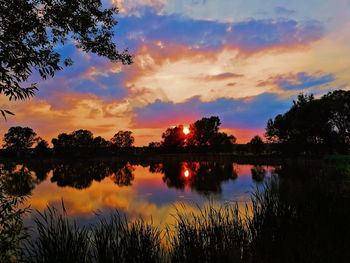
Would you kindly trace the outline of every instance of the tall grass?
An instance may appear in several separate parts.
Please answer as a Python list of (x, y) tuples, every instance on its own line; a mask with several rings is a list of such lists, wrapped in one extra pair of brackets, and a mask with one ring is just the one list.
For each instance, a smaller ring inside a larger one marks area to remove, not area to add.
[(108, 217), (99, 216), (98, 222), (87, 227), (79, 227), (74, 221), (68, 219), (64, 209), (62, 214), (53, 208), (49, 208), (36, 219), (38, 237), (27, 244), (27, 258), (29, 262), (185, 262), (339, 262), (350, 262), (350, 232), (349, 221), (350, 217), (349, 198), (343, 195), (338, 195), (333, 191), (327, 191), (314, 180), (301, 186), (294, 184), (293, 191), (288, 191), (287, 180), (265, 184), (263, 189), (257, 189), (252, 195), (252, 201), (243, 212), (236, 204), (219, 206), (209, 205), (188, 210), (185, 205), (175, 213), (175, 223), (164, 230), (159, 229), (151, 223), (147, 223), (140, 219), (131, 221), (116, 211)]
[(63, 213), (60, 213), (55, 207), (48, 207), (47, 210), (42, 213), (38, 212), (39, 214), (35, 219), (35, 223), (37, 227), (37, 231), (38, 237), (34, 240), (29, 242), (26, 248), (28, 256), (28, 261), (33, 262), (47, 263), (64, 262), (73, 262), (77, 263), (90, 262), (89, 243), (89, 237), (87, 228), (83, 227), (78, 227), (75, 221), (69, 221), (63, 205)]
[(197, 207), (196, 211), (189, 214), (186, 213), (186, 206), (182, 211), (177, 210), (175, 217), (176, 221), (174, 228), (169, 232), (174, 231), (169, 236), (171, 260), (173, 262), (243, 262), (248, 249), (249, 239), (249, 234), (246, 230), (245, 223), (239, 214), (239, 209), (237, 204), (233, 206), (231, 205), (216, 207), (209, 205), (202, 208)]
[(17, 262), (21, 259), (22, 255), (20, 248), (20, 243), (28, 237), (27, 233), (27, 229), (23, 225), (22, 216), (30, 211), (29, 207), (21, 208), (25, 200), (25, 197), (14, 197), (9, 195), (5, 189), (3, 182), (2, 171), (0, 167), (0, 262), (10, 263), (13, 262)]
[(127, 218), (117, 213), (110, 215), (109, 221), (104, 217), (100, 218), (99, 222), (91, 228), (91, 241), (93, 257), (96, 262), (104, 263), (121, 262), (136, 262), (160, 262), (163, 254), (163, 249), (161, 246), (161, 232), (151, 224), (144, 222), (141, 218), (133, 222), (128, 222)]
[(66, 211), (62, 202), (63, 211), (61, 214), (55, 207), (49, 207), (42, 213), (38, 212), (38, 216), (35, 218), (36, 230), (38, 236), (33, 240), (28, 241), (25, 246), (26, 262), (55, 263), (55, 262), (66, 263), (101, 262), (105, 263), (114, 262), (141, 262), (160, 262), (164, 257), (164, 253), (161, 243), (161, 232), (154, 226), (143, 221), (141, 218), (132, 222), (117, 212), (113, 214), (108, 218), (100, 216), (98, 223), (85, 227), (79, 227), (75, 221), (68, 218)]

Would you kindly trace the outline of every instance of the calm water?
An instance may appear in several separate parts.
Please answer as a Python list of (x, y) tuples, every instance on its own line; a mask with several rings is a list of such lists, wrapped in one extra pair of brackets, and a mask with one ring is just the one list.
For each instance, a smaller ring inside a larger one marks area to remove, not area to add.
[[(184, 203), (195, 204), (200, 206), (208, 202), (222, 203), (229, 202), (237, 202), (243, 205), (250, 201), (250, 192), (274, 174), (275, 167), (247, 165), (240, 165), (232, 163), (191, 162), (140, 164), (118, 163), (103, 161), (95, 161), (93, 162), (69, 163), (61, 163), (49, 164), (45, 163), (25, 164), (3, 164), (2, 168), (6, 176), (6, 186), (9, 192), (15, 195), (30, 195), (25, 205), (30, 205), (32, 209), (43, 210), (48, 205), (60, 208), (62, 199), (68, 214), (76, 219), (81, 224), (91, 223), (96, 219), (95, 212), (107, 213), (112, 209), (116, 209), (127, 214), (131, 219), (141, 216), (145, 219), (151, 219), (157, 224), (172, 223), (174, 208)], [(25, 219), (26, 225), (32, 225), (34, 212)]]

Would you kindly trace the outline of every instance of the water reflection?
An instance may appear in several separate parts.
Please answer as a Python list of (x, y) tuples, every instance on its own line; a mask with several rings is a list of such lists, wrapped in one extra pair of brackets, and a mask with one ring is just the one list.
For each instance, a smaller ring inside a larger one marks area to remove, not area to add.
[[(175, 207), (183, 202), (202, 205), (209, 201), (220, 202), (241, 202), (243, 207), (250, 199), (249, 193), (255, 185), (251, 170), (259, 170), (250, 165), (239, 165), (231, 163), (209, 162), (180, 162), (146, 163), (114, 162), (110, 160), (91, 160), (78, 162), (60, 161), (46, 161), (30, 162), (23, 164), (7, 163), (1, 165), (2, 176), (5, 182), (7, 191), (12, 195), (20, 196), (32, 194), (26, 203), (34, 209), (43, 210), (48, 204), (60, 208), (62, 198), (69, 213), (85, 224), (93, 217), (93, 212), (104, 211), (108, 213), (109, 209), (117, 209), (128, 214), (132, 218), (136, 218), (141, 215), (146, 219), (152, 217), (155, 222), (162, 224), (172, 222), (172, 215)], [(274, 169), (262, 165), (261, 169), (265, 170), (267, 178)]]
[(34, 169), (30, 167), (23, 165), (18, 165), (15, 163), (10, 162), (6, 163), (0, 165), (2, 179), (5, 190), (8, 194), (15, 196), (26, 196), (31, 194), (36, 185), (41, 183), (46, 177), (47, 172), (40, 169)]
[[(94, 181), (99, 182), (108, 177), (118, 186), (131, 186), (135, 178), (135, 168), (137, 165), (124, 162), (90, 161), (88, 162), (72, 162), (54, 163), (32, 162), (18, 165), (14, 163), (7, 163), (1, 164), (2, 175), (5, 177), (5, 184), (10, 194), (21, 196), (31, 194), (32, 190), (39, 184), (47, 179), (48, 174), (52, 173), (50, 181), (60, 187), (70, 187), (81, 190), (89, 188)], [(153, 174), (161, 174), (163, 181), (167, 187), (183, 190), (187, 187), (203, 195), (218, 194), (222, 193), (222, 183), (236, 180), (238, 176), (238, 165), (231, 163), (205, 162), (166, 162), (164, 163), (139, 164), (143, 167), (149, 167), (149, 172)], [(267, 172), (263, 166), (259, 165), (255, 165), (250, 169), (252, 180), (256, 182), (263, 182)]]
[(264, 181), (266, 174), (266, 170), (262, 167), (264, 166), (258, 165), (254, 165), (254, 166), (251, 170), (252, 179), (256, 182), (260, 183)]
[(218, 194), (222, 193), (222, 183), (231, 180), (235, 180), (238, 175), (233, 163), (202, 162), (178, 162), (180, 163), (168, 162), (170, 163), (151, 164), (149, 170), (153, 173), (159, 173), (163, 174), (163, 181), (169, 188), (184, 189), (187, 187), (203, 195)]

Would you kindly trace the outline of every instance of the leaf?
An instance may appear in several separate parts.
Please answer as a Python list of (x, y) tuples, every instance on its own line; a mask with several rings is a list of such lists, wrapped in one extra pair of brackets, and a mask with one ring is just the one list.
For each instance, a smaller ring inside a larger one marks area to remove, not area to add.
[(8, 114), (12, 115), (16, 115), (15, 114), (7, 110), (3, 110)]
[(0, 110), (2, 115), (5, 120), (6, 122), (7, 120), (6, 116), (3, 110)]

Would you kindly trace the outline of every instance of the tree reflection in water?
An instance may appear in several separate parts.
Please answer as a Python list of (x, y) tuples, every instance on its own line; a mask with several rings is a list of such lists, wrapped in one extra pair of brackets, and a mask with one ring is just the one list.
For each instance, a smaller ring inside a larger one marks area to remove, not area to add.
[(134, 168), (128, 163), (114, 163), (101, 161), (99, 162), (77, 163), (67, 163), (56, 165), (53, 169), (53, 176), (51, 179), (52, 182), (57, 182), (57, 185), (63, 187), (68, 186), (73, 187), (77, 189), (85, 189), (91, 186), (92, 182), (95, 181), (99, 182), (108, 176), (116, 184), (119, 186), (130, 186), (134, 178)]
[(30, 195), (35, 186), (45, 180), (47, 175), (48, 171), (45, 167), (41, 166), (41, 168), (33, 166), (21, 165), (11, 162), (8, 162), (1, 164), (1, 174), (3, 181), (3, 186), (6, 192), (11, 195), (20, 197)]
[(109, 176), (113, 182), (119, 186), (128, 186), (132, 185), (132, 181), (134, 180), (134, 172), (135, 168), (131, 165), (128, 163), (123, 166), (116, 169), (112, 171), (113, 170), (109, 171), (112, 173)]
[(30, 195), (35, 186), (39, 184), (46, 179), (50, 171), (52, 171), (51, 181), (61, 187), (72, 187), (78, 189), (85, 189), (91, 186), (92, 182), (95, 181), (99, 182), (108, 176), (116, 184), (119, 186), (131, 186), (134, 179), (134, 168), (129, 162), (120, 163), (116, 163), (101, 161), (88, 161), (86, 162), (75, 162), (53, 163), (47, 162), (43, 163), (39, 162), (31, 162), (24, 164), (18, 164), (11, 162), (7, 162), (0, 164), (1, 174), (3, 181), (3, 186), (8, 194), (15, 196), (23, 196)]
[(205, 195), (213, 194), (218, 194), (222, 192), (222, 188), (221, 186), (223, 182), (236, 179), (238, 175), (233, 163), (202, 162), (181, 162), (177, 163), (169, 162), (168, 163), (156, 164), (151, 164), (149, 170), (153, 173), (163, 173), (163, 180), (169, 188), (183, 189), (187, 186), (199, 193)]
[(266, 170), (262, 167), (264, 166), (258, 165), (254, 165), (254, 166), (251, 170), (252, 179), (256, 182), (260, 183), (263, 182), (266, 176)]
[[(47, 178), (48, 174), (52, 171), (51, 182), (56, 184), (61, 187), (72, 187), (78, 189), (85, 189), (91, 186), (94, 181), (100, 182), (108, 176), (117, 186), (131, 186), (134, 179), (135, 165), (128, 162), (117, 162), (105, 161), (88, 160), (79, 162), (34, 162), (18, 165), (14, 163), (8, 163), (2, 164), (3, 176), (5, 175), (5, 184), (10, 194), (20, 196), (30, 194), (36, 185), (40, 183)], [(222, 183), (226, 181), (237, 179), (237, 170), (233, 163), (203, 162), (166, 162), (161, 164), (141, 164), (145, 167), (149, 166), (149, 171), (153, 173), (159, 173), (163, 174), (163, 181), (169, 188), (183, 189), (187, 186), (199, 193), (204, 195), (219, 194), (222, 192)], [(263, 177), (260, 172), (265, 171), (262, 167), (254, 170), (257, 175), (252, 177), (256, 178)]]

